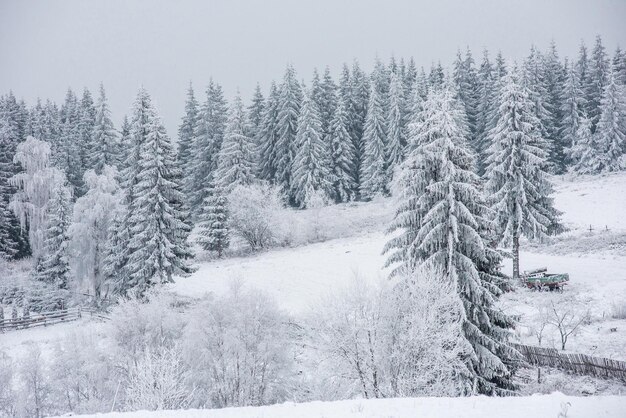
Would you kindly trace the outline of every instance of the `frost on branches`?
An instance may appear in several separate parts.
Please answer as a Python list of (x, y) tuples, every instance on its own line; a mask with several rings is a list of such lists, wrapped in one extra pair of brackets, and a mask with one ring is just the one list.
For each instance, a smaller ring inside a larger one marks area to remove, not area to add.
[(501, 241), (503, 245), (513, 244), (513, 278), (519, 278), (519, 239), (523, 235), (531, 239), (543, 237), (560, 229), (559, 212), (553, 207), (552, 186), (547, 177), (546, 167), (548, 155), (546, 141), (542, 136), (541, 124), (535, 113), (534, 106), (525, 88), (520, 85), (515, 74), (510, 74), (505, 77), (500, 96), (500, 104), (497, 124), (491, 133), (492, 143), (489, 149), (488, 165), (486, 171), (487, 187)]
[[(450, 284), (457, 294), (459, 306), (464, 306), (462, 326), (463, 335), (471, 347), (471, 354), (465, 357), (465, 370), (459, 371), (464, 393), (506, 393), (514, 388), (509, 367), (518, 354), (507, 345), (508, 329), (512, 327), (512, 320), (493, 307), (507, 280), (499, 271), (500, 256), (490, 247), (489, 223), (486, 217), (488, 212), (480, 187), (480, 178), (473, 172), (474, 156), (468, 145), (464, 110), (450, 87), (446, 86), (442, 89), (431, 92), (424, 106), (423, 121), (414, 130), (415, 137), (410, 139), (415, 146), (404, 163), (400, 181), (400, 203), (390, 230), (400, 230), (399, 235), (391, 239), (385, 247), (385, 252), (392, 252), (387, 264), (397, 265), (392, 274), (399, 277), (414, 272), (422, 266), (442, 272), (440, 279)], [(414, 281), (421, 278), (410, 276)]]

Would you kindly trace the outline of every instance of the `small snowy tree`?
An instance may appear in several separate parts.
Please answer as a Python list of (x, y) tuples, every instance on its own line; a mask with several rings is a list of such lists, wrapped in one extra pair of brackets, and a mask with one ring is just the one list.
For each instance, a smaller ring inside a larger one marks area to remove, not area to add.
[(210, 194), (205, 200), (202, 211), (199, 217), (200, 236), (197, 241), (204, 250), (217, 252), (218, 258), (221, 258), (224, 252), (228, 247), (230, 242), (230, 237), (228, 223), (227, 200), (221, 189), (213, 186)]
[(306, 92), (303, 101), (298, 121), (297, 133), (295, 141), (295, 156), (293, 162), (292, 185), (294, 200), (300, 207), (304, 208), (311, 195), (318, 191), (320, 191), (328, 196), (332, 195), (332, 188), (333, 180), (330, 166), (331, 158), (327, 143), (324, 139), (317, 105), (311, 96), (311, 92)]
[[(105, 250), (107, 242), (121, 198), (116, 178), (117, 174), (116, 169), (105, 164), (99, 176), (94, 170), (88, 170), (84, 176), (84, 181), (87, 188), (86, 194), (79, 198), (74, 205), (73, 222), (70, 228), (73, 270), (76, 278), (88, 286), (89, 291), (94, 294), (97, 300), (107, 296), (108, 292), (105, 286)], [(122, 247), (117, 251), (123, 251)]]
[(221, 187), (227, 190), (231, 190), (238, 185), (246, 185), (251, 183), (254, 179), (254, 171), (255, 167), (254, 156), (255, 151), (254, 146), (254, 140), (249, 136), (249, 132), (247, 118), (243, 104), (240, 95), (238, 94), (232, 104), (224, 138), (217, 160), (217, 169), (214, 175), (214, 181)]
[(519, 278), (519, 240), (522, 235), (532, 238), (541, 238), (558, 228), (559, 212), (553, 207), (552, 188), (545, 171), (548, 154), (544, 139), (541, 135), (540, 122), (535, 115), (534, 107), (525, 88), (519, 85), (516, 75), (510, 74), (505, 77), (504, 85), (500, 94), (500, 104), (497, 124), (491, 133), (492, 144), (488, 151), (487, 186), (502, 244), (513, 244), (513, 278)]
[(367, 116), (365, 122), (365, 130), (363, 134), (363, 140), (364, 146), (362, 163), (360, 169), (360, 193), (362, 198), (366, 199), (370, 199), (377, 195), (382, 195), (387, 193), (387, 176), (385, 157), (386, 133), (383, 104), (382, 99), (376, 87), (376, 84), (373, 79), (370, 84), (370, 88), (369, 103), (367, 109)]
[(587, 118), (583, 116), (579, 121), (579, 125), (571, 147), (568, 151), (568, 155), (572, 163), (572, 171), (582, 174), (592, 174), (597, 172), (597, 168), (596, 163), (599, 158), (596, 153), (601, 152), (595, 141), (595, 137), (591, 132), (591, 121)]

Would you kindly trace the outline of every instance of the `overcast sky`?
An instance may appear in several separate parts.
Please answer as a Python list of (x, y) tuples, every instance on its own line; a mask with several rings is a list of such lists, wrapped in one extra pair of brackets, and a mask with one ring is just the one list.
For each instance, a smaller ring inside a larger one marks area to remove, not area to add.
[(342, 63), (357, 58), (367, 70), (376, 55), (386, 60), (391, 56), (414, 56), (417, 63), (428, 68), (434, 60), (449, 65), (458, 48), (470, 47), (478, 61), (482, 49), (499, 50), (509, 59), (519, 59), (527, 53), (532, 42), (543, 49), (554, 39), (562, 56), (575, 56), (582, 38), (590, 46), (599, 33), (611, 55), (618, 43), (626, 48), (626, 0), (532, 0), (516, 1), (494, 0), (419, 0), (350, 1), (336, 0), (180, 0), (172, 1), (150, 0), (62, 0), (50, 1), (0, 0), (0, 94), (11, 90), (31, 104), (39, 97), (62, 101), (68, 85), (80, 92), (85, 85), (95, 93), (101, 80), (104, 84), (112, 107), (116, 125), (129, 110), (138, 87), (143, 84), (151, 93), (172, 137), (182, 115), (187, 82), (192, 81), (201, 100), (210, 76), (222, 84), (229, 99), (238, 87), (247, 99), (258, 80), (266, 93), (271, 79), (280, 79), (287, 62), (293, 63), (303, 79), (309, 80), (313, 67), (329, 66), (337, 75)]

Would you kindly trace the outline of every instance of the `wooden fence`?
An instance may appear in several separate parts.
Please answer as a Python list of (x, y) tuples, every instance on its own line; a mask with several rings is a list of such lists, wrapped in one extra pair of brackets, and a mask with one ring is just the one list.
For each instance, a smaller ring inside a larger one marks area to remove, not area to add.
[(73, 321), (81, 318), (85, 316), (89, 316), (104, 319), (108, 319), (105, 315), (91, 308), (78, 307), (61, 310), (37, 313), (31, 312), (28, 317), (22, 317), (14, 319), (11, 318), (0, 320), (0, 332), (23, 329), (41, 326), (46, 326), (60, 323)]
[(587, 375), (603, 378), (616, 378), (626, 381), (626, 362), (597, 357), (594, 357), (582, 354), (572, 354), (564, 353), (553, 348), (549, 348), (516, 344), (512, 344), (526, 359), (529, 363), (534, 365), (552, 367), (571, 372), (576, 374)]

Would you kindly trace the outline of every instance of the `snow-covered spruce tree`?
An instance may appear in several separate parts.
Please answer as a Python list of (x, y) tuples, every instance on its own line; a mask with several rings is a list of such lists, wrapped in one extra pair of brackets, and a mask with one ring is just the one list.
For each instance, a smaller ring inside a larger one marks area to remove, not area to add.
[(559, 212), (553, 207), (552, 186), (548, 179), (545, 169), (547, 156), (545, 140), (541, 135), (541, 125), (533, 108), (533, 104), (526, 89), (520, 85), (516, 74), (509, 74), (505, 78), (499, 100), (500, 104), (498, 122), (491, 134), (492, 138), (487, 161), (487, 190), (491, 200), (495, 224), (498, 230), (501, 243), (505, 245), (512, 244), (513, 252), (513, 278), (519, 278), (519, 240), (522, 235), (532, 239), (541, 238), (558, 228)]
[(546, 86), (545, 71), (545, 60), (543, 55), (533, 44), (530, 54), (524, 62), (523, 67), (523, 84), (532, 103), (534, 112), (539, 124), (537, 127), (540, 131), (540, 135), (544, 139), (541, 144), (547, 153), (547, 160), (548, 168), (553, 172), (557, 172), (558, 160), (558, 148), (555, 137), (556, 125), (553, 110), (548, 102), (548, 91)]
[(549, 137), (553, 139), (552, 152), (549, 158), (554, 168), (554, 172), (561, 174), (565, 172), (566, 168), (566, 160), (565, 151), (567, 146), (562, 137), (560, 129), (563, 117), (562, 110), (563, 105), (562, 101), (564, 85), (566, 77), (566, 73), (563, 66), (560, 61), (555, 42), (552, 41), (548, 52), (544, 57), (543, 70), (544, 74), (543, 77), (545, 85), (546, 97), (546, 106), (552, 114), (552, 118), (548, 133)]
[(76, 168), (76, 174), (78, 181), (74, 188), (75, 197), (79, 197), (83, 195), (86, 190), (83, 181), (82, 183), (84, 172), (88, 169), (92, 168), (91, 165), (92, 160), (91, 156), (93, 152), (94, 145), (92, 141), (93, 137), (93, 132), (96, 120), (96, 108), (90, 91), (86, 87), (78, 106), (79, 117), (78, 122), (78, 156), (80, 163), (80, 167)]
[(320, 86), (321, 88), (321, 93), (319, 102), (320, 118), (324, 140), (327, 140), (331, 130), (332, 121), (338, 102), (338, 88), (330, 73), (330, 68), (326, 66)]
[(100, 94), (96, 105), (95, 124), (92, 131), (91, 146), (89, 160), (89, 166), (95, 170), (97, 174), (102, 173), (104, 166), (115, 166), (119, 157), (117, 154), (118, 149), (117, 140), (117, 136), (111, 118), (111, 113), (108, 106), (104, 87), (101, 83), (100, 88)]
[(56, 182), (52, 189), (50, 198), (47, 207), (47, 216), (45, 229), (44, 252), (40, 262), (37, 266), (36, 278), (56, 288), (66, 290), (69, 288), (71, 276), (70, 271), (69, 248), (69, 230), (71, 221), (72, 203), (72, 196), (70, 187), (66, 184), (64, 178), (60, 181)]
[(264, 115), (266, 103), (259, 84), (258, 83), (253, 94), (251, 105), (250, 103), (247, 109), (247, 123), (249, 131), (248, 136), (252, 139), (253, 145), (253, 158), (254, 166), (253, 170), (256, 177), (259, 177), (260, 165), (261, 165), (260, 158), (260, 146)]
[(579, 127), (579, 123), (584, 106), (584, 100), (583, 95), (575, 68), (573, 66), (568, 70), (562, 94), (562, 103), (561, 112), (562, 116), (560, 130), (560, 135), (565, 151), (568, 165), (579, 162), (571, 152), (572, 148), (576, 142), (576, 137)]
[(464, 58), (458, 50), (457, 57), (454, 63), (453, 72), (453, 78), (458, 94), (460, 100), (464, 107), (469, 131), (469, 143), (478, 155), (479, 149), (476, 140), (477, 118), (477, 91), (478, 85), (476, 71), (474, 67), (474, 60), (468, 47)]
[[(579, 54), (578, 59), (575, 64), (573, 64), (579, 82), (579, 86), (585, 93), (585, 88), (587, 84), (588, 74), (588, 66), (589, 66), (587, 50), (585, 43), (581, 41), (579, 49)], [(584, 109), (587, 110), (586, 106)]]
[[(198, 103), (195, 96), (192, 84), (190, 83), (187, 93), (187, 97), (185, 103), (185, 112), (178, 130), (178, 140), (177, 159), (179, 166), (183, 173), (193, 173), (193, 160), (194, 150), (193, 146), (199, 115)], [(186, 181), (183, 188), (187, 202), (191, 201), (192, 188), (193, 184), (191, 181)]]
[(54, 152), (51, 156), (51, 161), (53, 165), (63, 171), (66, 175), (69, 182), (75, 190), (81, 186), (82, 178), (81, 139), (79, 128), (81, 113), (78, 101), (72, 90), (68, 89), (65, 99), (60, 111), (60, 130), (58, 146), (53, 150)]
[(359, 177), (361, 181), (360, 188), (360, 196), (364, 199), (370, 199), (377, 195), (387, 194), (387, 188), (388, 178), (385, 155), (386, 137), (386, 130), (384, 112), (382, 102), (374, 81), (372, 79), (365, 125), (365, 130), (363, 136), (363, 154)]
[(475, 148), (477, 159), (477, 171), (479, 175), (483, 176), (485, 166), (486, 150), (489, 144), (489, 137), (490, 121), (493, 116), (494, 108), (497, 107), (497, 81), (494, 75), (493, 67), (489, 59), (488, 51), (486, 49), (483, 54), (483, 58), (477, 74), (477, 94), (476, 125)]
[(58, 169), (50, 166), (50, 145), (46, 142), (38, 140), (30, 136), (24, 141), (18, 145), (13, 161), (23, 169), (9, 179), (9, 184), (15, 188), (15, 192), (9, 205), (23, 229), (28, 229), (29, 240), (35, 264), (39, 262), (45, 251), (45, 232), (47, 225), (49, 201), (57, 185), (66, 181), (65, 175)]
[(600, 118), (601, 112), (600, 108), (604, 90), (608, 82), (610, 69), (610, 63), (601, 39), (600, 35), (598, 35), (590, 58), (588, 62), (588, 69), (584, 87), (583, 86), (586, 104), (586, 113), (592, 124), (592, 133), (595, 134)]
[(329, 147), (322, 137), (323, 133), (317, 103), (312, 99), (312, 90), (305, 93), (298, 121), (297, 135), (295, 141), (295, 155), (292, 166), (292, 195), (295, 203), (301, 208), (305, 208), (315, 193), (321, 193), (330, 199), (333, 193), (332, 187), (334, 180), (331, 166), (332, 162)]
[(334, 181), (334, 197), (337, 202), (346, 202), (354, 199), (357, 191), (357, 183), (354, 177), (355, 169), (355, 151), (353, 141), (349, 134), (348, 129), (350, 125), (343, 98), (339, 98), (337, 106), (331, 122), (329, 140), (331, 149), (332, 169)]
[(187, 188), (191, 190), (192, 199), (188, 204), (193, 215), (198, 215), (204, 199), (208, 194), (207, 187), (213, 176), (214, 172), (217, 168), (217, 157), (222, 145), (227, 119), (227, 105), (220, 85), (211, 80), (206, 93), (207, 97), (205, 102), (201, 107), (193, 145), (193, 160), (191, 173), (183, 173), (186, 177), (185, 181)]
[(616, 49), (612, 62), (612, 70), (614, 78), (616, 83), (623, 86), (626, 85), (626, 52), (624, 51), (618, 46)]
[(218, 155), (218, 165), (214, 175), (214, 181), (219, 187), (224, 189), (228, 192), (238, 185), (248, 185), (255, 179), (254, 172), (255, 166), (254, 155), (255, 151), (253, 138), (249, 137), (249, 130), (247, 122), (247, 117), (241, 97), (238, 93), (231, 106), (227, 127), (221, 149)]
[(588, 163), (595, 167), (595, 172), (605, 172), (618, 171), (626, 168), (626, 89), (623, 85), (619, 85), (616, 81), (612, 73), (609, 73), (609, 78), (606, 86), (605, 86), (600, 108), (600, 118), (596, 128), (595, 137), (595, 144), (598, 150), (595, 154), (595, 158)]
[(258, 176), (259, 178), (273, 182), (276, 177), (277, 167), (276, 148), (276, 144), (278, 140), (278, 118), (279, 94), (275, 83), (272, 82), (263, 115), (262, 123), (259, 134), (258, 149), (259, 160), (258, 167)]
[(351, 89), (350, 96), (350, 107), (347, 108), (349, 121), (351, 125), (349, 132), (353, 140), (355, 151), (355, 171), (354, 175), (358, 185), (362, 184), (361, 174), (363, 159), (364, 148), (365, 146), (363, 137), (367, 115), (368, 104), (369, 100), (370, 84), (366, 75), (360, 67), (358, 61), (355, 60), (352, 66), (352, 70), (350, 78)]
[(404, 149), (406, 145), (406, 114), (403, 85), (402, 80), (399, 74), (392, 73), (389, 91), (389, 105), (386, 124), (387, 128), (387, 137), (385, 154), (388, 173), (388, 177), (392, 178), (394, 168), (404, 159)]
[[(72, 270), (77, 278), (83, 281), (83, 285), (88, 288), (91, 294), (95, 295), (97, 301), (105, 297), (110, 293), (105, 280), (106, 249), (107, 243), (121, 199), (116, 177), (117, 173), (114, 167), (104, 165), (99, 175), (93, 170), (88, 170), (84, 176), (84, 181), (88, 191), (74, 203), (73, 220), (69, 230), (70, 246), (73, 255), (71, 259)], [(123, 252), (123, 248), (118, 248), (117, 251)]]
[(141, 88), (136, 103), (132, 129), (134, 137), (135, 172), (130, 177), (131, 183), (126, 192), (131, 194), (128, 200), (128, 217), (125, 225), (129, 232), (130, 238), (128, 245), (128, 261), (127, 265), (129, 281), (126, 288), (135, 288), (139, 294), (143, 294), (151, 287), (157, 284), (171, 282), (174, 274), (188, 274), (191, 270), (186, 261), (192, 256), (186, 241), (190, 230), (182, 204), (182, 196), (180, 184), (180, 173), (176, 165), (174, 149), (156, 112), (152, 106), (147, 92)]
[[(464, 358), (465, 368), (456, 373), (467, 394), (508, 394), (514, 387), (509, 366), (519, 355), (507, 345), (508, 331), (513, 325), (512, 320), (494, 307), (495, 303), (508, 279), (499, 271), (500, 257), (490, 246), (488, 211), (480, 187), (480, 179), (474, 172), (473, 153), (468, 144), (463, 105), (455, 99), (456, 93), (448, 86), (430, 93), (424, 108), (423, 122), (413, 133), (417, 136), (410, 141), (417, 144), (411, 151), (403, 165), (399, 206), (390, 231), (400, 230), (401, 234), (390, 240), (384, 250), (392, 253), (388, 260), (388, 265), (396, 265), (392, 275), (410, 275), (420, 267), (443, 272), (439, 278), (452, 286), (457, 295), (462, 314), (462, 334), (470, 347), (471, 355)], [(418, 282), (421, 277), (413, 277)]]
[(292, 180), (291, 176), (293, 171), (292, 166), (295, 153), (295, 144), (297, 132), (297, 124), (299, 116), (302, 99), (302, 90), (300, 84), (297, 79), (295, 70), (290, 64), (286, 70), (283, 80), (279, 90), (278, 111), (277, 129), (278, 135), (275, 146), (276, 168), (274, 183), (283, 189), (284, 193), (289, 193), (292, 189)]
[(132, 145), (131, 126), (127, 115), (124, 115), (121, 126), (119, 132), (119, 139), (117, 145), (117, 160), (115, 165), (117, 168), (119, 173), (123, 174), (127, 169), (126, 163), (129, 161), (129, 157), (132, 153)]
[(591, 121), (583, 115), (579, 118), (578, 128), (574, 137), (571, 148), (567, 152), (572, 165), (572, 171), (581, 174), (592, 174), (597, 173), (597, 169), (596, 162), (599, 158), (597, 154), (601, 152), (595, 141), (596, 137), (591, 132)]
[(17, 173), (18, 169), (17, 165), (13, 163), (13, 158), (18, 142), (16, 129), (12, 129), (2, 98), (0, 98), (0, 258), (11, 259), (21, 258), (28, 255), (30, 250), (27, 239), (23, 234), (18, 221), (9, 207), (9, 203), (15, 190), (8, 180)]
[(199, 236), (197, 240), (198, 244), (206, 251), (212, 251), (217, 253), (218, 258), (222, 257), (224, 252), (228, 247), (230, 243), (230, 234), (228, 226), (228, 221), (227, 200), (226, 196), (221, 188), (210, 185), (210, 193), (204, 202), (202, 211), (199, 218)]

